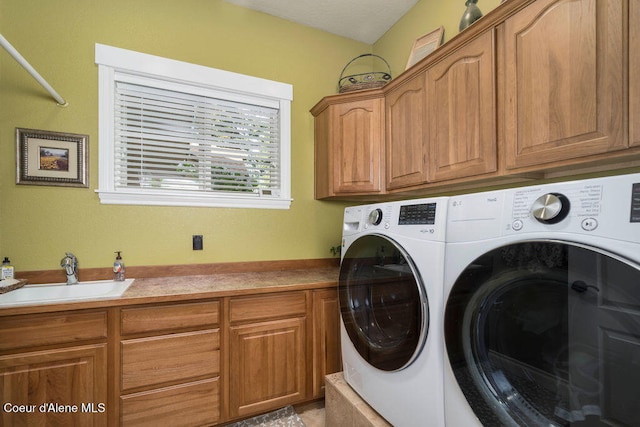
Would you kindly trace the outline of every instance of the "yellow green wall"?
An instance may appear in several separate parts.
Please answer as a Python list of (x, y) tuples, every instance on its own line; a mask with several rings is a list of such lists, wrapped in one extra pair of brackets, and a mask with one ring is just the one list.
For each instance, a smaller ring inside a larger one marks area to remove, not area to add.
[[(66, 250), (78, 255), (82, 267), (105, 267), (113, 263), (113, 251), (122, 250), (127, 265), (157, 265), (288, 259), (331, 258), (330, 248), (340, 242), (343, 203), (314, 201), (313, 119), (308, 110), (324, 96), (336, 92), (337, 76), (346, 62), (358, 54), (372, 50), (370, 46), (216, 0), (29, 0), (3, 0), (0, 4), (0, 32), (70, 104), (63, 109), (0, 47), (0, 257), (9, 256), (18, 271), (56, 269)], [(291, 210), (272, 210), (101, 205), (95, 190), (98, 184), (98, 104), (97, 67), (94, 63), (95, 42), (292, 84), (294, 88), (292, 111), (292, 204)], [(15, 127), (89, 134), (90, 189), (15, 185)], [(191, 251), (192, 234), (204, 234), (204, 251)]]
[[(464, 9), (464, 1), (422, 0), (374, 45), (370, 46), (216, 0), (28, 0), (1, 0), (0, 5), (0, 31), (69, 103), (69, 107), (61, 108), (4, 50), (0, 49), (0, 257), (9, 256), (18, 271), (57, 269), (65, 250), (77, 254), (82, 267), (107, 267), (113, 260), (113, 251), (121, 250), (128, 265), (150, 265), (323, 258), (332, 256), (329, 249), (340, 242), (343, 203), (314, 201), (313, 194), (313, 119), (308, 110), (325, 95), (336, 93), (339, 73), (349, 60), (362, 53), (374, 51), (389, 59), (396, 77), (403, 69), (415, 38), (443, 24), (446, 39), (453, 37)], [(292, 84), (295, 92), (292, 107), (292, 195), (294, 199), (290, 210), (265, 210), (101, 205), (97, 196), (98, 168), (97, 66), (93, 63), (95, 42)], [(15, 185), (15, 127), (85, 134), (89, 134), (90, 189)], [(191, 251), (191, 235), (204, 234), (204, 251)], [(499, 0), (481, 0), (479, 6), (486, 14)]]

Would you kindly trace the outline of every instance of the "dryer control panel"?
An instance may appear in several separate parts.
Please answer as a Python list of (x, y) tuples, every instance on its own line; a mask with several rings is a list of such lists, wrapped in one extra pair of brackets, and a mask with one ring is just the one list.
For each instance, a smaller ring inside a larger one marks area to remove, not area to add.
[[(449, 200), (447, 227), (447, 242), (469, 242), (495, 238), (506, 235), (521, 235), (525, 238), (527, 233), (547, 233), (552, 232), (587, 235), (636, 243), (640, 243), (640, 173), (515, 188), (457, 196), (452, 196)], [(531, 238), (540, 238), (539, 234)]]
[(616, 176), (504, 190), (505, 197), (504, 230), (507, 234), (554, 230), (574, 233), (587, 234), (630, 241), (640, 241), (640, 174)]

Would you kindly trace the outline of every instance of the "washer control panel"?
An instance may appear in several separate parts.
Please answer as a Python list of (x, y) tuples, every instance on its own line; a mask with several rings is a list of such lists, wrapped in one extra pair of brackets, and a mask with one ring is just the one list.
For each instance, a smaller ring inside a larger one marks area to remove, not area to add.
[(393, 237), (403, 236), (421, 240), (438, 241), (444, 242), (447, 217), (448, 197), (436, 197), (401, 201), (396, 201), (344, 208), (343, 238), (353, 236), (362, 233), (383, 233)]
[(399, 225), (431, 225), (435, 224), (437, 203), (424, 203), (423, 204), (401, 205), (398, 222)]
[[(396, 203), (380, 207), (371, 207), (368, 213), (366, 226), (377, 226), (383, 224), (387, 229), (394, 221), (398, 226), (409, 225), (433, 225), (436, 223), (437, 203), (401, 204)], [(394, 216), (394, 209), (399, 207), (399, 213), (397, 210)], [(394, 220), (397, 215), (397, 221)]]

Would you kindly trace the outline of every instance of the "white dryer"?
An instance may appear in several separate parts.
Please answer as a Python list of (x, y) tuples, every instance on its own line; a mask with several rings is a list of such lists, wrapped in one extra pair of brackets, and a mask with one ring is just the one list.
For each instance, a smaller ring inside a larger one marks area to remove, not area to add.
[(444, 426), (444, 416), (442, 372), (443, 367), (442, 328), (442, 290), (447, 200), (443, 198), (432, 198), (346, 208), (344, 217), (343, 248), (339, 281), (339, 297), (341, 312), (341, 340), (345, 380), (368, 404), (390, 423), (398, 427)]
[(640, 426), (640, 183), (640, 173), (587, 180), (540, 185), (449, 198), (445, 271), (444, 359), (445, 419), (447, 427), (497, 426)]

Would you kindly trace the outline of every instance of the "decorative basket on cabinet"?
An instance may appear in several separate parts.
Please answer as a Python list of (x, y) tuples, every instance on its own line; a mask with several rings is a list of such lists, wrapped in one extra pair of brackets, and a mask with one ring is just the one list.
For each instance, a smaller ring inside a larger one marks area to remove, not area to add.
[[(385, 59), (375, 54), (363, 54), (356, 57), (346, 64), (341, 73), (338, 84), (339, 89), (339, 93), (384, 87), (391, 79), (391, 70), (389, 65)], [(363, 73), (349, 75), (343, 76), (348, 67), (358, 60), (366, 57), (372, 57), (377, 58), (384, 62), (387, 68), (387, 71), (374, 71)]]

